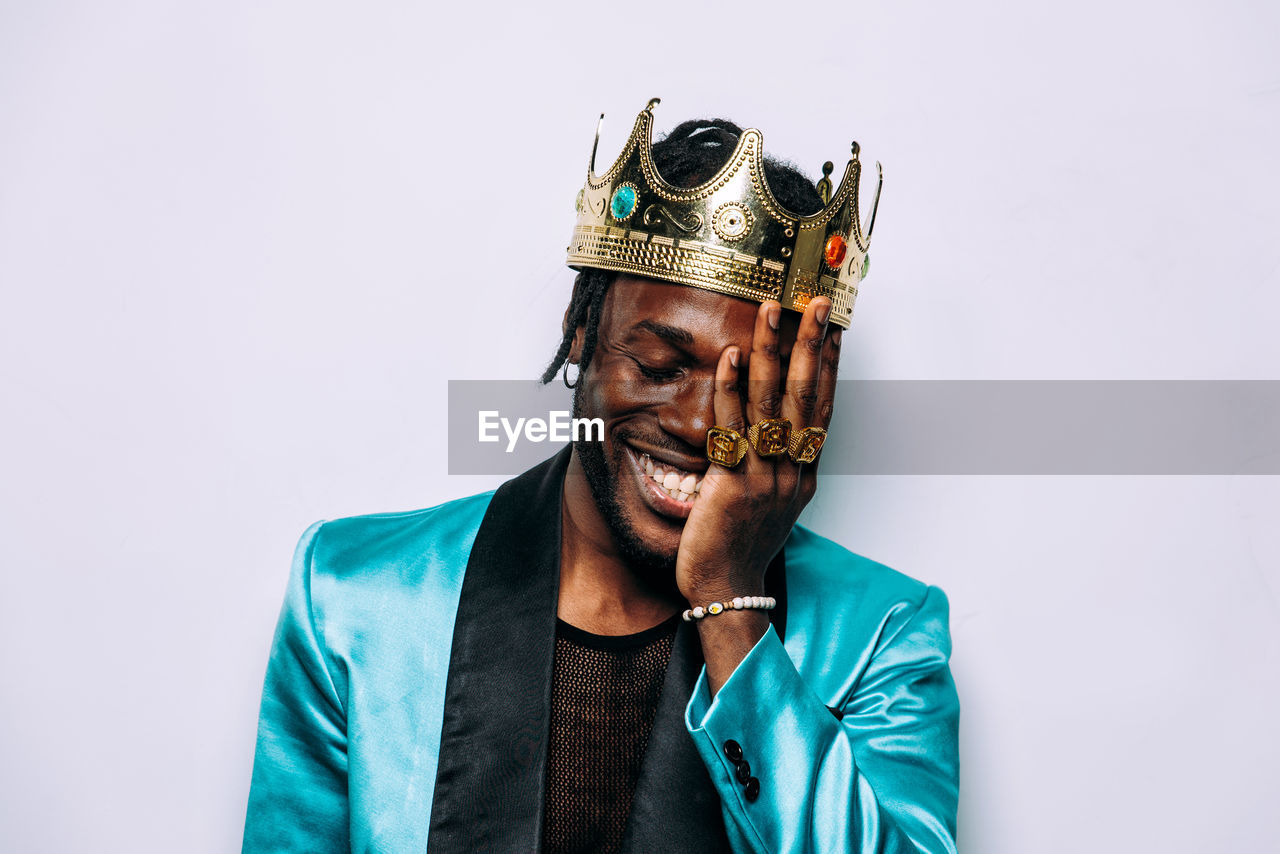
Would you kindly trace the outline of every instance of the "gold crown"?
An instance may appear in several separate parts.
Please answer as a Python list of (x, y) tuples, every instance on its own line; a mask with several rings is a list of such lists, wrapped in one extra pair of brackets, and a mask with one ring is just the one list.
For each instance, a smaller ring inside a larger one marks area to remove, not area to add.
[(779, 300), (783, 307), (802, 311), (812, 298), (825, 295), (834, 302), (830, 321), (848, 329), (859, 283), (866, 275), (869, 262), (867, 252), (883, 179), (878, 162), (879, 181), (866, 230), (861, 229), (859, 206), (859, 145), (852, 142), (852, 155), (838, 188), (831, 194), (828, 162), (818, 187), (826, 206), (814, 215), (799, 215), (786, 210), (774, 197), (765, 179), (762, 132), (753, 128), (743, 131), (729, 160), (710, 180), (694, 188), (673, 187), (659, 175), (652, 160), (652, 110), (660, 101), (655, 98), (641, 111), (622, 153), (605, 175), (595, 176), (595, 160), (601, 128), (598, 124), (586, 182), (577, 199), (578, 216), (566, 263), (573, 268), (589, 267), (661, 279), (756, 301)]

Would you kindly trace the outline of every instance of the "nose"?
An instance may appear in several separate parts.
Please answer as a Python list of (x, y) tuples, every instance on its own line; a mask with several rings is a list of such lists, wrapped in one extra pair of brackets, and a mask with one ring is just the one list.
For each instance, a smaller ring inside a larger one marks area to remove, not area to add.
[(691, 452), (701, 456), (705, 447), (707, 430), (715, 424), (714, 399), (714, 376), (700, 374), (682, 383), (672, 396), (658, 411), (659, 425), (663, 431), (681, 440), (691, 448)]

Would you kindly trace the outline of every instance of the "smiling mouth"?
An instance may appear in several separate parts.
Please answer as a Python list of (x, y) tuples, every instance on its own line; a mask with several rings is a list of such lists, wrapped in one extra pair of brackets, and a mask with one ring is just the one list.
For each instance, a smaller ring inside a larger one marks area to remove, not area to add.
[(684, 470), (662, 461), (655, 460), (650, 454), (640, 452), (628, 444), (628, 451), (639, 471), (657, 497), (673, 501), (690, 508), (699, 495), (702, 485), (703, 478), (701, 474)]

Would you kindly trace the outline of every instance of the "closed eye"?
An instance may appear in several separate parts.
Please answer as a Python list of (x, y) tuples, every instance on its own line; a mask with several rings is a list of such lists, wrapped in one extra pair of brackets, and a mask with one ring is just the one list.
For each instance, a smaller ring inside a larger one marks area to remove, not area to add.
[(643, 376), (648, 379), (657, 382), (667, 382), (675, 379), (679, 377), (681, 373), (680, 368), (665, 369), (653, 368), (633, 358), (632, 359)]

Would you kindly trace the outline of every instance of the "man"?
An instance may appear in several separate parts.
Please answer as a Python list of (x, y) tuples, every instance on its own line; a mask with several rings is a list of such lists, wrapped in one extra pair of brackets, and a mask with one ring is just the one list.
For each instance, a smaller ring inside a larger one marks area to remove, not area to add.
[(641, 113), (621, 157), (602, 177), (590, 167), (568, 260), (579, 270), (559, 352), (543, 379), (577, 364), (574, 415), (603, 421), (603, 441), (582, 441), (495, 491), (422, 511), (339, 520), (312, 527), (300, 543), (267, 674), (244, 846), (245, 851), (614, 851), (861, 852), (954, 851), (958, 702), (948, 669), (949, 638), (944, 594), (856, 555), (794, 523), (816, 488), (816, 464), (831, 416), (842, 327), (847, 327), (871, 229), (858, 221), (857, 146), (840, 187), (827, 200), (796, 171), (764, 158), (759, 134), (719, 120), (683, 123), (657, 145), (650, 143), (654, 101)]

